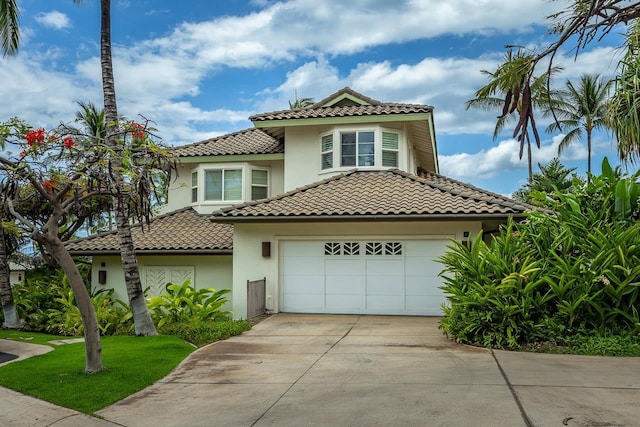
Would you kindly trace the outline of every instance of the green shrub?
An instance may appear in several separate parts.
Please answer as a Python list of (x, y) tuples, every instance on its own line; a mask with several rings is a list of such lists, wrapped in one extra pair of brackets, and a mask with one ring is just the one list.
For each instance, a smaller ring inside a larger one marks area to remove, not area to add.
[(567, 353), (574, 354), (610, 356), (640, 357), (640, 336), (628, 333), (624, 333), (621, 335), (577, 335), (570, 338), (568, 344)]
[(170, 323), (166, 323), (159, 327), (159, 333), (163, 334), (176, 336), (199, 347), (217, 341), (226, 339), (232, 336), (238, 335), (251, 328), (251, 324), (245, 320), (219, 320), (215, 321), (197, 321)]
[(196, 327), (204, 322), (229, 319), (230, 311), (222, 311), (222, 307), (229, 301), (224, 296), (232, 291), (226, 289), (217, 291), (212, 288), (205, 288), (197, 290), (190, 285), (190, 280), (186, 280), (182, 285), (170, 283), (166, 285), (166, 293), (148, 299), (148, 306), (154, 321), (160, 329), (166, 324), (177, 323), (192, 324)]
[[(458, 341), (493, 347), (516, 348), (538, 342), (564, 345), (576, 334), (603, 336), (606, 331), (616, 328), (626, 334), (640, 330), (640, 229), (638, 200), (640, 187), (637, 183), (638, 175), (624, 177), (604, 161), (602, 176), (594, 177), (589, 185), (566, 194), (557, 193), (547, 199), (554, 212), (538, 211), (530, 213), (522, 223), (508, 222), (488, 246), (479, 234), (472, 244), (453, 243), (448, 252), (438, 260), (445, 265), (442, 290), (449, 296), (440, 327)], [(589, 341), (586, 347), (595, 349), (596, 345)]]
[[(101, 335), (120, 335), (133, 333), (133, 324), (132, 313), (124, 302), (113, 298), (114, 289), (106, 290), (99, 291), (90, 297), (95, 310)], [(72, 291), (65, 281), (65, 285), (56, 289), (58, 295), (55, 299), (59, 304), (59, 308), (48, 309), (48, 323), (46, 327), (47, 332), (59, 335), (78, 336), (83, 334), (83, 327), (82, 318)]]

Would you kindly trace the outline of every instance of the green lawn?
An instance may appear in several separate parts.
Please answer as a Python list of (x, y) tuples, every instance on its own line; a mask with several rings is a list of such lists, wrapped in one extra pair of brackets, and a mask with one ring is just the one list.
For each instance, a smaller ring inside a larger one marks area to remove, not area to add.
[[(166, 375), (182, 361), (186, 356), (195, 350), (193, 346), (176, 337), (167, 335), (151, 337), (119, 336), (107, 336), (102, 338), (103, 364), (108, 370), (90, 375), (84, 373), (85, 359), (83, 343), (54, 346), (54, 351), (18, 362), (11, 363), (0, 367), (0, 385), (62, 406), (90, 414), (150, 385)], [(0, 338), (8, 338), (36, 344), (45, 344), (50, 340), (70, 338), (43, 334), (8, 331), (0, 331)]]

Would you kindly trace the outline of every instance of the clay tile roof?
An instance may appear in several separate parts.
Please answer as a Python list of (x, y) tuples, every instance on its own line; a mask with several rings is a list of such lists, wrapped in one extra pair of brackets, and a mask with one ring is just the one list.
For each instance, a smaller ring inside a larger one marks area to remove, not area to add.
[[(233, 240), (233, 226), (228, 224), (217, 224), (210, 221), (208, 216), (200, 215), (190, 207), (153, 218), (148, 228), (145, 224), (144, 230), (138, 226), (132, 227), (132, 235), (136, 251), (142, 253), (231, 253)], [(87, 255), (113, 253), (120, 253), (116, 231), (99, 234), (67, 242), (66, 246), (73, 255)]]
[[(253, 123), (258, 122), (278, 120), (345, 117), (366, 116), (371, 116), (419, 113), (429, 113), (433, 111), (433, 107), (427, 105), (411, 104), (389, 103), (384, 103), (365, 96), (349, 88), (345, 88), (310, 106), (298, 109), (293, 109), (270, 112), (254, 115), (249, 118)], [(364, 102), (364, 104), (353, 102), (339, 102), (324, 106), (331, 101), (345, 94), (348, 94)]]
[(228, 155), (261, 154), (284, 153), (284, 146), (282, 142), (275, 139), (259, 129), (253, 128), (249, 128), (244, 130), (224, 135), (199, 142), (174, 148), (174, 153), (179, 157), (205, 156)]
[(340, 219), (355, 218), (362, 219), (367, 216), (374, 216), (378, 219), (386, 218), (393, 219), (400, 217), (420, 217), (426, 219), (442, 219), (458, 217), (492, 217), (521, 216), (524, 212), (534, 208), (510, 199), (436, 174), (430, 174), (420, 177), (396, 170), (366, 172), (362, 171), (353, 171), (261, 201), (251, 202), (223, 209), (213, 215), (212, 220), (222, 222), (253, 221), (283, 219)]

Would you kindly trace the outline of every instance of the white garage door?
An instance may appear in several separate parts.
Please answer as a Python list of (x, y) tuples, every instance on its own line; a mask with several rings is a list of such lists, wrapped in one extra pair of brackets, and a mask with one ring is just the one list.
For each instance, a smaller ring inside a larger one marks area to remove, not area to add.
[(313, 313), (389, 314), (398, 315), (442, 315), (440, 306), (445, 300), (443, 293), (439, 288), (443, 281), (438, 275), (443, 266), (433, 260), (442, 255), (450, 242), (446, 240), (372, 241), (282, 241), (280, 248), (280, 312)]

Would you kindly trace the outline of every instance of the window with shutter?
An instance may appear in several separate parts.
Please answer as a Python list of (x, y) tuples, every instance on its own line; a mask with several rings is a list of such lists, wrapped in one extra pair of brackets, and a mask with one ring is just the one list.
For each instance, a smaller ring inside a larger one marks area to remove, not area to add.
[(389, 132), (382, 132), (382, 167), (398, 167), (398, 134)]

